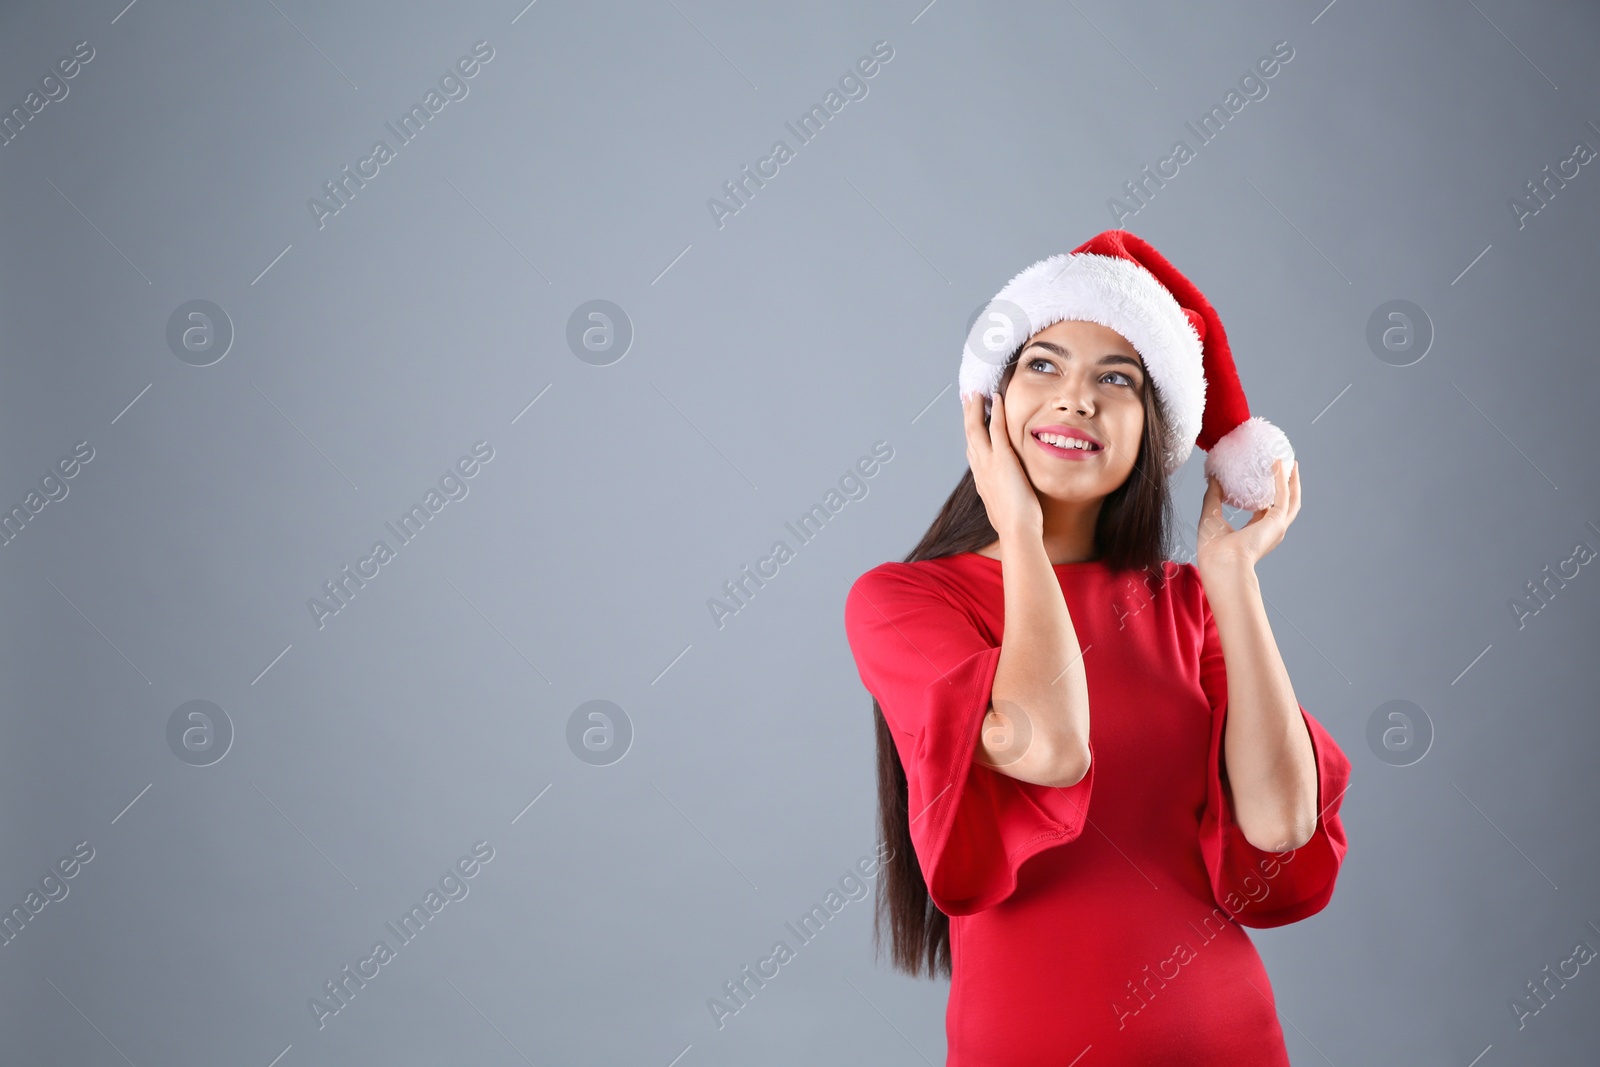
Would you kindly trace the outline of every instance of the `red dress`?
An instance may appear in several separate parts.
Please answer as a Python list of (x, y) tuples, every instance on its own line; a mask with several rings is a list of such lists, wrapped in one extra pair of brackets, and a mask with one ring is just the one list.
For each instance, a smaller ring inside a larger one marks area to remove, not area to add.
[(907, 773), (913, 845), (933, 902), (950, 917), (953, 974), (946, 1015), (947, 1067), (1049, 1067), (1172, 1064), (1250, 1067), (1289, 1064), (1269, 979), (1244, 927), (1277, 927), (1311, 916), (1328, 904), (1347, 845), (1338, 812), (1351, 765), (1333, 738), (1301, 707), (1316, 756), (1320, 815), (1313, 838), (1292, 853), (1263, 852), (1245, 841), (1223, 789), (1221, 748), (1228, 689), (1218, 633), (1195, 566), (1167, 561), (1159, 590), (1135, 571), (1115, 578), (1103, 560), (1055, 565), (1083, 655), (1091, 704), (1090, 771), (1076, 786), (1061, 789), (1022, 782), (973, 761), (1000, 654), (1004, 620), (1002, 562), (970, 551), (941, 559), (879, 565), (856, 580), (846, 602), (846, 630), (863, 684), (880, 703)]

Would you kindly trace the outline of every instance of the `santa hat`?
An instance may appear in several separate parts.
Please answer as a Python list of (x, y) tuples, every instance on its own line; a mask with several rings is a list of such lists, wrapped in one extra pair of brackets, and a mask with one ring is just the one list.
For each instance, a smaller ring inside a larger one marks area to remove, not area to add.
[(1093, 237), (1071, 253), (1053, 255), (1021, 271), (990, 301), (973, 325), (964, 348), (959, 377), (960, 394), (993, 395), (1013, 354), (1034, 334), (1061, 320), (1088, 320), (1117, 331), (1135, 348), (1160, 392), (1169, 426), (1162, 452), (1167, 474), (1182, 466), (1196, 445), (1206, 452), (1205, 472), (1219, 480), (1227, 504), (1253, 511), (1270, 505), (1276, 492), (1272, 463), (1279, 456), (1292, 465), (1295, 453), (1281, 429), (1261, 417), (1251, 417), (1220, 318), (1204, 295), (1149, 243), (1125, 230), (1110, 230)]

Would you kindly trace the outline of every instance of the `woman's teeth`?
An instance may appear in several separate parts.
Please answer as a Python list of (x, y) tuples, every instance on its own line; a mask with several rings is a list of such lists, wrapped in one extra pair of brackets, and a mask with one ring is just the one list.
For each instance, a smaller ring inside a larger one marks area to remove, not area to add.
[(1066, 437), (1050, 434), (1039, 434), (1037, 439), (1060, 448), (1070, 448), (1088, 451), (1095, 450), (1095, 446), (1083, 439)]

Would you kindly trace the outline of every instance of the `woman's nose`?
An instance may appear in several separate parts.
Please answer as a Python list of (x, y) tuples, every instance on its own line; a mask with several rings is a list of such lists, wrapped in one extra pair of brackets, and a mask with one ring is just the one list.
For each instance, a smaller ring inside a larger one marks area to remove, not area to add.
[(1084, 414), (1090, 413), (1093, 409), (1093, 395), (1088, 383), (1078, 382), (1064, 384), (1058, 398), (1058, 406)]

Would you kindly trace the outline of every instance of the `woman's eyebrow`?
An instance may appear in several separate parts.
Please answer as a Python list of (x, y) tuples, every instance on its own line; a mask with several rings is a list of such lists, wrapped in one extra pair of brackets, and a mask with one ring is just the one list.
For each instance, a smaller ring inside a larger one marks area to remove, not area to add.
[[(1102, 365), (1117, 364), (1126, 364), (1139, 369), (1142, 373), (1144, 369), (1142, 363), (1138, 360), (1121, 353), (1109, 353), (1099, 358), (1098, 363)], [(1028, 348), (1043, 348), (1065, 359), (1070, 359), (1070, 353), (1063, 347), (1052, 342), (1044, 341), (1034, 341)]]

